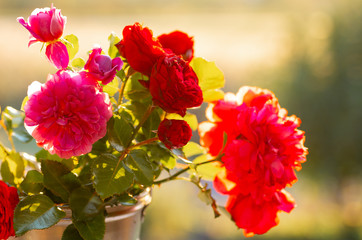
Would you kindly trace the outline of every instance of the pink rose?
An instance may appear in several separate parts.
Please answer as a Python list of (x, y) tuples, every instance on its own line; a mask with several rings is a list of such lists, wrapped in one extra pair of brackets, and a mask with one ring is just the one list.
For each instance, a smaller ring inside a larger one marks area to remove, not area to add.
[(187, 144), (190, 140), (192, 135), (192, 131), (189, 125), (183, 120), (168, 119), (164, 119), (160, 124), (158, 128), (158, 136), (161, 142), (163, 142), (167, 148), (171, 149), (175, 149), (180, 148)]
[(90, 81), (81, 74), (67, 71), (59, 71), (53, 75), (49, 75), (47, 82), (43, 85), (38, 82), (34, 82), (29, 86), (28, 93), (29, 99), (24, 108), (26, 117), (24, 121), (26, 129), (35, 139), (38, 145), (49, 151), (52, 154), (57, 154), (62, 158), (68, 158), (88, 153), (92, 150), (92, 144), (101, 138), (105, 136), (107, 123), (112, 115), (112, 110), (110, 100), (107, 94), (100, 91), (94, 83)]
[(29, 46), (36, 42), (50, 42), (54, 41), (58, 39), (62, 36), (64, 28), (66, 21), (66, 17), (62, 16), (59, 9), (52, 6), (50, 9), (46, 8), (40, 9), (38, 8), (33, 11), (28, 19), (28, 22), (25, 22), (24, 18), (22, 17), (17, 18), (17, 21), (27, 29), (30, 33), (32, 37), (29, 42)]
[(97, 81), (102, 81), (102, 84), (105, 85), (111, 82), (114, 78), (116, 74), (121, 68), (123, 64), (122, 60), (119, 57), (112, 59), (109, 56), (101, 54), (102, 50), (100, 47), (96, 47), (98, 48), (94, 48), (89, 56), (89, 58), (84, 67), (85, 70), (88, 70), (88, 73), (90, 77)]
[(69, 57), (68, 52), (66, 46), (62, 42), (57, 40), (63, 35), (64, 26), (66, 22), (66, 17), (62, 16), (59, 9), (52, 6), (51, 8), (37, 9), (34, 10), (26, 23), (23, 17), (17, 18), (17, 21), (22, 25), (30, 32), (31, 36), (28, 46), (38, 42), (48, 43), (46, 50), (46, 55), (48, 59), (56, 68), (61, 69), (67, 69), (69, 62)]

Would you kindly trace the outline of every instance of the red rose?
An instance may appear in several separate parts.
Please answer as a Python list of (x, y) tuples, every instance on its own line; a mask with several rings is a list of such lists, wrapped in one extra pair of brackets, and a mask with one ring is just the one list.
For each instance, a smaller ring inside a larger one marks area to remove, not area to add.
[(188, 62), (192, 60), (194, 53), (194, 48), (193, 50), (194, 42), (193, 37), (189, 37), (186, 33), (179, 31), (175, 31), (168, 34), (163, 34), (159, 36), (158, 37), (158, 41), (159, 40), (163, 48), (166, 48), (171, 50), (174, 54), (178, 55), (182, 55), (183, 59)]
[(202, 91), (198, 84), (198, 79), (195, 73), (189, 65), (181, 58), (175, 55), (171, 56), (165, 56), (159, 59), (152, 70), (149, 83), (149, 89), (155, 104), (159, 106), (168, 113), (177, 113), (182, 116), (185, 116), (187, 108), (197, 107), (201, 105), (203, 101)]
[(159, 57), (164, 56), (165, 52), (162, 47), (158, 40), (153, 37), (152, 31), (148, 28), (143, 28), (138, 22), (133, 25), (126, 26), (123, 30), (123, 39), (118, 43), (116, 45), (121, 55), (126, 58), (130, 66), (135, 70), (145, 75), (150, 76), (151, 72), (153, 66)]
[(214, 180), (215, 189), (220, 193), (229, 195), (229, 201), (226, 207), (239, 227), (245, 229), (246, 234), (253, 233), (261, 234), (278, 224), (276, 214), (280, 210), (289, 212), (293, 208), (292, 202), (282, 189), (293, 184), (297, 179), (294, 171), (301, 169), (301, 163), (306, 161), (307, 150), (304, 146), (304, 132), (297, 129), (300, 125), (300, 120), (295, 116), (288, 117), (285, 109), (281, 108), (275, 95), (270, 91), (254, 87), (242, 87), (236, 95), (229, 93), (225, 95), (225, 99), (209, 105), (205, 114), (209, 121), (204, 122), (199, 125), (200, 141), (201, 145), (207, 148), (210, 154), (215, 156), (221, 151), (223, 144), (223, 132), (227, 133), (227, 141), (223, 151), (223, 168), (216, 176)]
[(251, 195), (234, 195), (230, 196), (226, 205), (226, 209), (231, 215), (237, 226), (244, 229), (244, 236), (250, 237), (256, 234), (264, 234), (271, 228), (279, 224), (279, 219), (277, 215), (280, 211), (282, 211), (289, 213), (295, 206), (294, 200), (288, 192), (283, 190), (277, 192), (268, 198), (264, 198), (256, 199)]
[(163, 142), (167, 148), (172, 149), (180, 148), (187, 144), (191, 138), (192, 134), (192, 131), (189, 125), (183, 120), (174, 120), (164, 119), (160, 124), (158, 128), (158, 136), (161, 142)]
[(13, 187), (8, 187), (8, 185), (2, 181), (0, 179), (0, 239), (7, 239), (11, 236), (15, 236), (15, 232), (13, 228), (13, 222), (14, 210), (19, 201), (19, 198), (17, 193), (17, 189)]

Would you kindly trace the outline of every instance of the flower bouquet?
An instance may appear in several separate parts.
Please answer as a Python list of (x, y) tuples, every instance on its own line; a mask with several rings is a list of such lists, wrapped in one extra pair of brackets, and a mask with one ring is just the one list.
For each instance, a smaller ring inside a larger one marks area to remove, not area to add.
[[(105, 232), (106, 207), (125, 204), (130, 205), (135, 204), (139, 194), (152, 187), (180, 178), (194, 184), (200, 190), (199, 197), (210, 205), (216, 218), (225, 209), (237, 226), (243, 229), (246, 237), (264, 233), (278, 224), (278, 212), (290, 212), (295, 206), (294, 198), (283, 189), (297, 181), (295, 172), (306, 159), (307, 150), (304, 146), (304, 132), (297, 129), (302, 121), (295, 116), (289, 116), (271, 91), (256, 87), (242, 86), (236, 94), (223, 92), (224, 79), (222, 71), (212, 62), (194, 56), (193, 38), (180, 30), (155, 37), (150, 29), (138, 23), (124, 27), (121, 38), (112, 33), (109, 37), (109, 47), (106, 51), (98, 45), (91, 49), (87, 61), (76, 57), (79, 45), (76, 35), (62, 35), (67, 19), (53, 5), (51, 8), (35, 9), (26, 22), (21, 16), (16, 20), (30, 32), (29, 46), (39, 42), (45, 49), (45, 54), (50, 63), (57, 69), (42, 83), (36, 81), (31, 84), (20, 110), (8, 107), (2, 110), (0, 124), (8, 137), (10, 147), (0, 144), (1, 173), (0, 190), (0, 239), (7, 239), (11, 236), (21, 236), (34, 229), (47, 229), (58, 223), (65, 215), (62, 206), (70, 208), (72, 222), (64, 232), (62, 239), (103, 239)], [(41, 150), (34, 155), (19, 151), (14, 147), (13, 138), (23, 142), (35, 141)], [(229, 196), (225, 207), (218, 206), (206, 181), (213, 181), (213, 187), (220, 193)], [(188, 110), (198, 107), (207, 102), (206, 116), (208, 120), (199, 124), (196, 116)], [(200, 137), (200, 143), (190, 142), (191, 136), (197, 131)]]

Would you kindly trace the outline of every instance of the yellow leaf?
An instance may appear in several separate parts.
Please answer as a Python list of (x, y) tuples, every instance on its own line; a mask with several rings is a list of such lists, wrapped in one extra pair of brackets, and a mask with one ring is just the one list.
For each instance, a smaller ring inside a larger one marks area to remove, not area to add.
[(224, 75), (222, 71), (218, 68), (214, 62), (210, 62), (202, 58), (195, 58), (190, 62), (190, 66), (192, 67), (196, 74), (199, 80), (199, 85), (203, 92), (207, 91), (208, 90), (216, 89), (224, 87), (225, 83)]
[(224, 92), (222, 90), (218, 89), (210, 89), (212, 90), (208, 90), (204, 92), (203, 93), (204, 102), (212, 102), (222, 99), (224, 99)]

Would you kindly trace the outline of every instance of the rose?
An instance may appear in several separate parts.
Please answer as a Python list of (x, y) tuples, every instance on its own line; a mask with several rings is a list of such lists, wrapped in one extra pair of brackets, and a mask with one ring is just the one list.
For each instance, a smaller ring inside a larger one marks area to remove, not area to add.
[(168, 34), (163, 34), (159, 36), (158, 37), (158, 41), (159, 40), (163, 48), (166, 48), (170, 50), (175, 54), (177, 55), (181, 55), (184, 60), (188, 62), (192, 60), (194, 52), (193, 48), (194, 44), (193, 37), (189, 37), (186, 33), (179, 31), (175, 31)]
[(66, 69), (69, 63), (69, 57), (67, 49), (65, 45), (61, 41), (57, 41), (62, 35), (66, 21), (66, 17), (62, 16), (59, 9), (52, 6), (51, 8), (37, 9), (33, 11), (28, 19), (28, 24), (22, 16), (16, 19), (22, 25), (29, 31), (32, 36), (28, 44), (28, 46), (38, 42), (48, 43), (46, 50), (46, 55), (48, 59), (56, 68), (61, 69)]
[(148, 27), (143, 28), (141, 24), (136, 23), (133, 25), (126, 26), (123, 30), (123, 39), (118, 43), (116, 45), (121, 55), (126, 58), (130, 66), (135, 70), (145, 75), (150, 76), (151, 72), (153, 66), (159, 57), (164, 56), (165, 52), (157, 39), (153, 37), (152, 31)]
[(15, 236), (15, 232), (13, 226), (13, 222), (14, 210), (19, 201), (18, 192), (17, 194), (17, 189), (13, 187), (8, 187), (8, 185), (2, 181), (0, 179), (0, 239), (7, 239), (11, 236)]
[(121, 68), (123, 64), (122, 60), (119, 57), (112, 59), (109, 56), (101, 54), (102, 50), (100, 47), (95, 47), (97, 48), (94, 48), (89, 56), (89, 58), (84, 67), (85, 70), (88, 70), (88, 75), (94, 79), (96, 81), (102, 81), (102, 84), (105, 85), (112, 81), (114, 78), (116, 74)]
[(153, 98), (154, 103), (167, 112), (172, 113), (177, 113), (182, 116), (185, 116), (187, 108), (197, 107), (201, 105), (203, 101), (202, 92), (198, 84), (198, 79), (195, 73), (189, 65), (181, 58), (174, 55), (168, 55), (170, 56), (165, 56), (159, 59), (155, 65), (150, 76), (149, 87), (150, 92)]
[(29, 99), (24, 107), (25, 113), (25, 126), (28, 131), (35, 139), (38, 145), (49, 151), (52, 154), (57, 154), (62, 158), (68, 158), (88, 153), (92, 150), (92, 144), (106, 135), (107, 122), (112, 115), (111, 103), (108, 95), (100, 91), (92, 81), (91, 82), (81, 74), (67, 71), (59, 71), (53, 75), (49, 75), (47, 82), (43, 85), (38, 82), (33, 82), (29, 87), (28, 93)]
[(225, 207), (227, 211), (231, 213), (232, 218), (235, 222), (238, 227), (244, 229), (244, 236), (250, 237), (256, 234), (262, 234), (266, 233), (269, 229), (275, 226), (279, 223), (278, 213), (282, 211), (289, 213), (295, 206), (294, 200), (290, 194), (284, 190), (276, 192), (271, 196), (266, 198), (260, 198), (256, 199), (251, 195), (234, 195), (230, 196), (227, 203)]
[(51, 8), (35, 9), (31, 14), (28, 19), (28, 23), (27, 24), (22, 16), (16, 19), (22, 25), (29, 31), (32, 36), (29, 42), (29, 46), (38, 41), (43, 42), (50, 42), (54, 41), (58, 39), (62, 36), (64, 28), (66, 21), (66, 17), (62, 16), (59, 9), (52, 6)]
[[(200, 141), (201, 145), (207, 148), (210, 154), (215, 156), (219, 154), (221, 150), (223, 154), (222, 161), (224, 165), (222, 169), (216, 176), (214, 180), (214, 186), (218, 192), (229, 195), (229, 201), (226, 208), (231, 214), (238, 226), (245, 229), (246, 233), (263, 233), (277, 224), (276, 215), (278, 211), (286, 209), (281, 207), (280, 198), (284, 197), (282, 189), (293, 184), (297, 179), (294, 171), (300, 169), (302, 164), (306, 159), (307, 150), (304, 146), (304, 132), (297, 129), (300, 125), (300, 120), (295, 116), (288, 117), (286, 110), (280, 107), (277, 99), (273, 93), (267, 90), (254, 87), (242, 87), (236, 95), (229, 93), (225, 95), (225, 99), (210, 104), (206, 111), (206, 115), (209, 121), (204, 122), (199, 125)], [(223, 149), (223, 133), (227, 133), (227, 142)]]
[(164, 119), (160, 124), (158, 128), (158, 136), (161, 142), (163, 142), (167, 148), (172, 149), (180, 148), (187, 144), (190, 140), (192, 135), (192, 131), (189, 125), (183, 120), (168, 119)]

